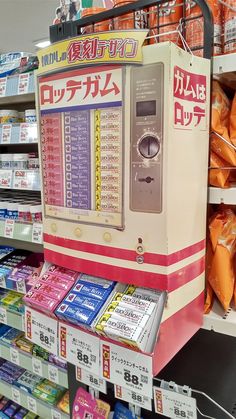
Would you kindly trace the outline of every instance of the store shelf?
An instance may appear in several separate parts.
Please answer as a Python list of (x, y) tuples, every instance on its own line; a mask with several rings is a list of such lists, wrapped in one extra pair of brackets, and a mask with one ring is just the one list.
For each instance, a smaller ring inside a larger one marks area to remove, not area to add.
[[(32, 243), (33, 225), (32, 223), (22, 223), (15, 221), (13, 229), (13, 233), (11, 237), (5, 235), (5, 220), (0, 220), (0, 237), (4, 237), (8, 239), (10, 238), (17, 240), (28, 242)], [(40, 244), (42, 243), (37, 243)]]
[(225, 189), (213, 187), (209, 187), (209, 195), (208, 202), (211, 204), (220, 204), (220, 203), (236, 205), (236, 186), (234, 187), (233, 187)]
[(232, 53), (234, 54), (227, 54), (213, 57), (213, 73), (216, 79), (217, 79), (222, 83), (232, 89), (236, 89), (236, 53)]
[(213, 74), (215, 75), (225, 73), (235, 72), (236, 70), (236, 53), (231, 53), (233, 54), (227, 54), (216, 56), (213, 59)]
[(210, 313), (206, 315), (204, 315), (204, 319), (203, 328), (209, 330), (236, 337), (236, 312), (235, 310), (231, 308), (227, 311), (225, 312), (222, 307), (219, 303), (218, 301), (214, 301), (213, 307)]
[(54, 381), (66, 388), (68, 388), (68, 384), (67, 371), (58, 367), (51, 363), (49, 363), (38, 358), (32, 357), (31, 355), (12, 347), (7, 346), (0, 342), (0, 357), (5, 359), (18, 365), (28, 370), (52, 381), (52, 376), (57, 376)]
[(2, 323), (15, 328), (21, 331), (24, 331), (24, 315), (20, 313), (10, 311), (5, 309), (4, 307), (0, 306), (0, 323)]
[(35, 93), (28, 93), (26, 94), (21, 94), (10, 96), (1, 97), (0, 100), (0, 106), (3, 105), (10, 105), (24, 103), (30, 102), (34, 102), (35, 100)]
[(46, 419), (69, 419), (69, 415), (62, 412), (62, 411), (39, 400), (28, 393), (22, 390), (16, 386), (10, 385), (1, 380), (0, 381), (0, 393), (12, 400), (12, 399), (16, 401), (16, 396), (18, 399), (18, 403), (22, 406), (38, 414), (41, 418)]

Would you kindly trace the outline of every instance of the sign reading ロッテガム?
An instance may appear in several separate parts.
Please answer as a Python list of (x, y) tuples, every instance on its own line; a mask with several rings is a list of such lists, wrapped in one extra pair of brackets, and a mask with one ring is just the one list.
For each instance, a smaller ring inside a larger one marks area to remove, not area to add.
[(128, 30), (126, 31), (117, 31), (96, 33), (68, 39), (54, 44), (38, 52), (39, 64), (38, 74), (43, 74), (52, 71), (72, 66), (97, 64), (106, 63), (125, 63), (142, 64), (142, 52), (141, 48), (148, 32), (147, 30)]

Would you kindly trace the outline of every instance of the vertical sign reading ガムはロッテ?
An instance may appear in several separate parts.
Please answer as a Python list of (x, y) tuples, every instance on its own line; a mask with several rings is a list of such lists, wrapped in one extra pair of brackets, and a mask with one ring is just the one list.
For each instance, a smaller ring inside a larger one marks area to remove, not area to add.
[(206, 89), (207, 77), (203, 75), (192, 73), (175, 66), (174, 69), (173, 94), (174, 98), (174, 126), (176, 129), (187, 130), (192, 130), (197, 129), (203, 131), (207, 130), (207, 93)]
[(50, 76), (39, 77), (39, 94), (41, 121), (41, 140), (45, 213), (46, 215), (61, 219), (84, 222), (90, 222), (109, 225), (122, 226), (122, 192), (121, 188), (122, 182), (122, 72), (121, 66), (109, 66), (74, 70)]

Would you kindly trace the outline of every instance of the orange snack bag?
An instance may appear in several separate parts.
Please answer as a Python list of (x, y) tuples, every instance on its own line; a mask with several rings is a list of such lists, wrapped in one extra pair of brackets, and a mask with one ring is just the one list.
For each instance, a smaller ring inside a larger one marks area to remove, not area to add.
[(222, 170), (220, 168), (226, 167), (228, 166), (227, 162), (226, 162), (218, 156), (212, 151), (210, 154), (210, 167), (214, 169), (209, 170), (209, 184), (216, 187), (225, 188), (229, 187), (229, 184), (228, 179), (230, 174), (230, 170), (226, 169)]
[(158, 9), (157, 7), (150, 8), (149, 17), (149, 23), (151, 28), (155, 28), (157, 25), (168, 25), (159, 28), (159, 31), (154, 29), (150, 30), (150, 35), (163, 34), (167, 33), (166, 35), (162, 35), (155, 38), (150, 39), (150, 44), (161, 42), (170, 41), (178, 45), (179, 43), (179, 36), (177, 32), (168, 34), (168, 32), (176, 31), (179, 25), (180, 20), (183, 16), (183, 0), (173, 0), (168, 2), (161, 4), (159, 8), (159, 22), (157, 17)]
[[(222, 34), (222, 7), (221, 3), (217, 0), (207, 0), (209, 6), (211, 10), (213, 15), (214, 27), (214, 40), (213, 55), (218, 55), (222, 53), (222, 42), (221, 38)], [(202, 47), (204, 43), (204, 31), (203, 18), (198, 18), (186, 22), (186, 39), (187, 43), (191, 49), (196, 48)], [(192, 1), (187, 4), (186, 11), (186, 17), (196, 17), (202, 14), (200, 7), (193, 1)], [(193, 51), (194, 55), (203, 56), (203, 50), (199, 50), (197, 51)]]
[(235, 280), (233, 266), (233, 258), (235, 253), (236, 237), (236, 217), (234, 213), (230, 208), (226, 210), (221, 210), (216, 213), (210, 221), (209, 227), (213, 253), (212, 262), (208, 274), (208, 281), (214, 292), (225, 310), (229, 308), (230, 303), (234, 293), (234, 284)]
[(230, 117), (230, 129), (229, 127), (230, 133), (230, 139), (233, 145), (236, 146), (236, 93), (235, 93), (231, 108)]
[(206, 294), (204, 308), (204, 314), (208, 314), (211, 311), (214, 299), (213, 290), (210, 285), (211, 284), (207, 283), (206, 288)]
[(225, 0), (226, 5), (224, 7), (224, 54), (236, 52), (236, 7), (235, 0)]
[[(212, 84), (212, 130), (215, 131), (226, 139), (230, 143), (231, 143), (228, 130), (230, 113), (230, 102), (223, 90), (218, 82), (214, 80)], [(215, 135), (212, 135), (211, 142), (211, 150), (215, 152), (218, 156), (224, 159), (228, 164), (232, 166), (236, 166), (236, 154), (234, 149), (228, 144), (227, 144)]]

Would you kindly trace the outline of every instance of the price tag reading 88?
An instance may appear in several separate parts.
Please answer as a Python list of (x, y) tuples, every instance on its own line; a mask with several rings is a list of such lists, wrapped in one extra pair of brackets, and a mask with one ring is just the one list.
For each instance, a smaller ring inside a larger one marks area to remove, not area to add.
[(99, 376), (99, 338), (82, 331), (70, 326), (63, 324), (59, 324), (59, 356), (67, 361), (88, 371), (94, 374)]
[(87, 385), (105, 394), (107, 394), (107, 385), (106, 381), (98, 376), (91, 373), (79, 367), (76, 367), (76, 380)]
[(152, 399), (146, 396), (137, 393), (131, 390), (129, 390), (120, 386), (116, 385), (114, 386), (115, 390), (115, 397), (119, 399), (140, 407), (150, 411), (152, 411)]
[(42, 347), (52, 353), (58, 355), (57, 341), (58, 337), (57, 332), (57, 325), (58, 325), (57, 321), (46, 316), (27, 307), (25, 313), (25, 334), (28, 339)]
[(197, 414), (196, 399), (170, 390), (164, 389), (158, 387), (154, 387), (154, 394), (155, 412), (161, 415), (169, 417), (173, 419), (197, 419)]
[(130, 350), (130, 349), (121, 347), (101, 340), (101, 347), (100, 351), (101, 355), (101, 372), (100, 376), (114, 384), (115, 384), (151, 398), (153, 393), (152, 386), (152, 359), (150, 356)]

